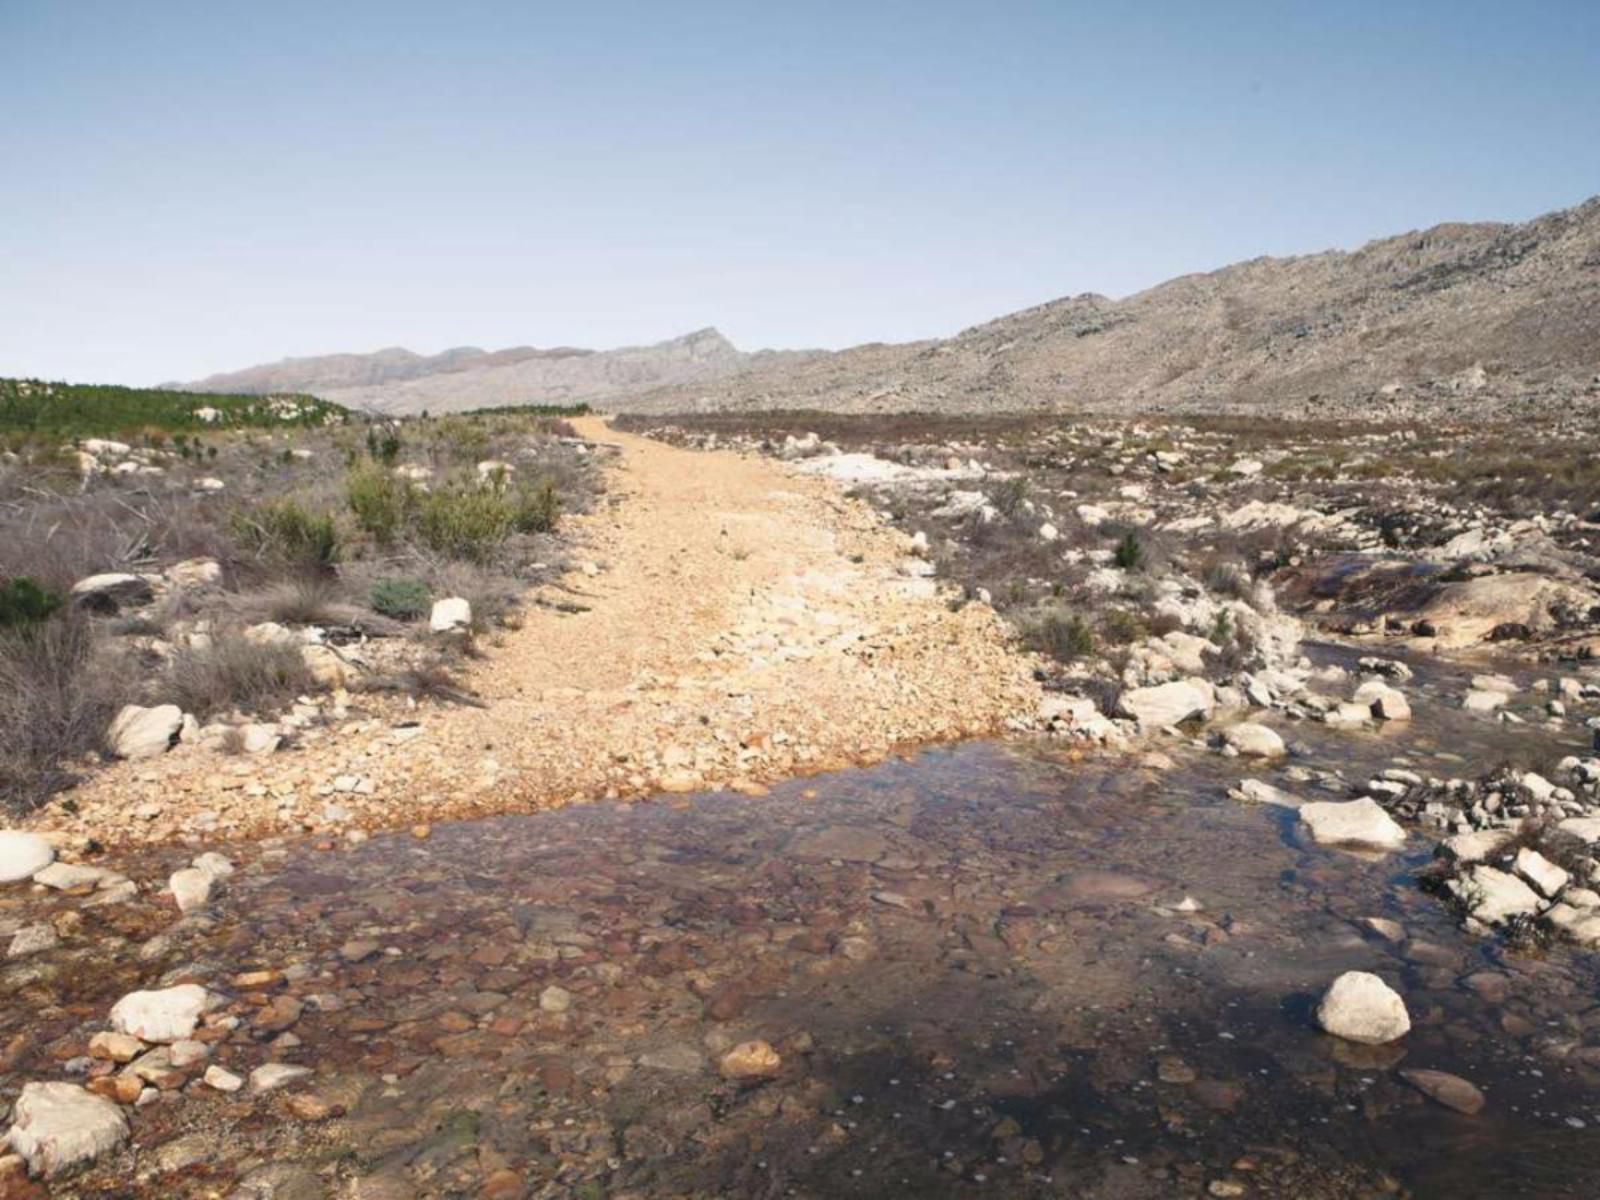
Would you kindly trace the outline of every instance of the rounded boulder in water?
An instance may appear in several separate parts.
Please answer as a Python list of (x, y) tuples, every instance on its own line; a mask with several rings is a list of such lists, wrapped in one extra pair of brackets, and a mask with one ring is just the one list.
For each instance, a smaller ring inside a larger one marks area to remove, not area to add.
[(1350, 971), (1339, 976), (1328, 989), (1315, 1012), (1318, 1024), (1328, 1033), (1347, 1040), (1369, 1045), (1382, 1045), (1395, 1041), (1409, 1032), (1411, 1025), (1403, 998), (1377, 976), (1368, 972)]

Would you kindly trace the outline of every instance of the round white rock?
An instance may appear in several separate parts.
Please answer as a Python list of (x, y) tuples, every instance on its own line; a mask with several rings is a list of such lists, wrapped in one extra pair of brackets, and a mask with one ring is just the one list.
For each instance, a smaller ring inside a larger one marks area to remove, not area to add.
[(1351, 971), (1338, 976), (1325, 994), (1316, 1012), (1318, 1023), (1326, 1032), (1350, 1041), (1371, 1045), (1382, 1045), (1396, 1040), (1409, 1032), (1411, 1025), (1403, 999), (1378, 976), (1367, 972)]
[(50, 865), (54, 858), (54, 850), (48, 842), (36, 835), (20, 831), (0, 830), (0, 883), (20, 882), (29, 878), (35, 873)]

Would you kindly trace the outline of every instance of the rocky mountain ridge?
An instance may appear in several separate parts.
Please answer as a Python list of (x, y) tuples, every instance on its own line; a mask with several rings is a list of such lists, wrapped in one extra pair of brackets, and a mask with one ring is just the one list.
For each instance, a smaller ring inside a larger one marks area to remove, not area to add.
[(354, 408), (396, 413), (441, 412), (519, 404), (589, 402), (599, 407), (637, 412), (796, 409), (860, 412), (1096, 411), (1105, 413), (1263, 411), (1290, 417), (1405, 417), (1429, 412), (1461, 417), (1505, 417), (1524, 410), (1600, 407), (1600, 198), (1520, 224), (1453, 223), (1375, 241), (1355, 250), (1243, 261), (1211, 272), (1182, 276), (1123, 299), (1088, 293), (1047, 302), (939, 339), (899, 344), (871, 343), (839, 351), (740, 351), (712, 327), (650, 346), (603, 351), (517, 347), (491, 352), (468, 346), (425, 357), (403, 349), (293, 360), (199, 380), (192, 388), (250, 392), (303, 391)]
[(1283, 416), (1402, 416), (1430, 410), (1461, 416), (1497, 416), (1524, 408), (1600, 403), (1600, 207), (1600, 198), (1520, 224), (1446, 224), (1369, 243), (1358, 250), (1244, 261), (1213, 272), (1183, 276), (1118, 301), (1095, 293), (1059, 299), (964, 330), (951, 338), (898, 345), (870, 344), (774, 369), (755, 363), (708, 385), (664, 388), (628, 400), (628, 409), (646, 412), (740, 409), (969, 412), (1026, 411), (1176, 412), (1269, 410)]
[(176, 386), (209, 391), (224, 385), (228, 391), (247, 393), (306, 392), (353, 409), (395, 414), (446, 413), (478, 408), (531, 404), (606, 403), (613, 398), (645, 390), (708, 381), (738, 369), (806, 358), (805, 352), (740, 352), (715, 328), (705, 328), (656, 344), (602, 351), (569, 347), (541, 348), (522, 346), (493, 351), (461, 346), (427, 357), (399, 347), (368, 354), (343, 354), (287, 359)]

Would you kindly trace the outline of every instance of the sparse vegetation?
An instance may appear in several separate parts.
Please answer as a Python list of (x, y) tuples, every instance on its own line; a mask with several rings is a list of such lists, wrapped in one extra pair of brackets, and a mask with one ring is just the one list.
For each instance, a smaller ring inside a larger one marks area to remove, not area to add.
[(1061, 663), (1073, 662), (1091, 653), (1094, 648), (1094, 635), (1088, 624), (1077, 614), (1055, 610), (1046, 613), (1029, 624), (1024, 631), (1024, 642), (1031, 649)]
[(0, 584), (0, 629), (31, 626), (46, 619), (61, 607), (63, 600), (61, 596), (40, 586), (34, 579), (20, 576)]
[(89, 618), (64, 610), (21, 628), (0, 628), (0, 809), (20, 812), (36, 806), (74, 781), (81, 761), (102, 748), (106, 729), (120, 707), (133, 699), (136, 674), (98, 634)]
[(377, 581), (371, 589), (369, 603), (374, 611), (396, 620), (409, 621), (418, 619), (429, 611), (432, 598), (428, 584), (421, 579), (402, 577), (387, 577)]
[(236, 627), (217, 631), (203, 642), (174, 652), (162, 690), (167, 699), (201, 720), (234, 709), (248, 713), (270, 712), (311, 689), (314, 683), (297, 646), (278, 641), (252, 640)]
[[(8, 700), (0, 714), (0, 799), (12, 808), (35, 804), (68, 782), (86, 756), (98, 752), (110, 718), (122, 703), (175, 703), (205, 719), (250, 712), (265, 717), (315, 687), (297, 646), (242, 641), (244, 628), (259, 623), (328, 630), (332, 640), (378, 635), (360, 654), (372, 670), (404, 676), (413, 658), (430, 653), (424, 636), (400, 637), (442, 595), (468, 597), (478, 634), (505, 622), (531, 580), (560, 569), (560, 549), (547, 541), (565, 508), (583, 509), (598, 477), (586, 453), (557, 440), (574, 432), (553, 412), (368, 423), (329, 406), (290, 413), (255, 396), (203, 418), (190, 411), (216, 398), (188, 393), (147, 394), (137, 389), (78, 390), (73, 404), (43, 418), (38, 406), (64, 393), (12, 387), (28, 406), (11, 405), (0, 425), (0, 626)], [(75, 582), (99, 573), (135, 573), (153, 581), (154, 598), (102, 604), (91, 614), (65, 602)], [(476, 464), (491, 457), (509, 466), (480, 480)], [(420, 698), (442, 693), (437, 688), (406, 686)]]
[(305, 395), (257, 396), (65, 383), (26, 379), (0, 379), (0, 432), (54, 439), (91, 436), (142, 435), (145, 431), (166, 432), (295, 426), (312, 427), (345, 420), (348, 414), (340, 406)]
[(1128, 571), (1137, 571), (1143, 567), (1145, 560), (1145, 552), (1138, 535), (1130, 531), (1117, 544), (1113, 554), (1113, 561), (1118, 568)]
[(340, 558), (340, 539), (333, 515), (328, 512), (312, 512), (293, 498), (284, 497), (270, 501), (251, 512), (240, 511), (235, 518), (236, 529), (240, 536), (260, 554), (275, 557), (291, 569), (319, 570), (332, 567)]

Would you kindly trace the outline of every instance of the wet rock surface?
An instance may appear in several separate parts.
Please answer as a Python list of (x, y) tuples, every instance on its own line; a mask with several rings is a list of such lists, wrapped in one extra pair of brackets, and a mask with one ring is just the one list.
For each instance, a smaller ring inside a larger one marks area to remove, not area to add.
[[(1241, 770), (1283, 794), (1344, 802), (1387, 772), (1472, 774), (1530, 733), (1497, 724), (1464, 760), (1458, 677), (1418, 663), (1413, 722), (1352, 732), (1309, 719), (1284, 725), (1287, 760), (1228, 758), (1190, 737), (1164, 737), (1161, 752), (1087, 758), (1061, 744), (977, 744), (777, 786), (764, 798), (719, 794), (462, 823), (348, 843), (312, 840), (217, 846), (236, 867), (213, 902), (184, 916), (161, 888), (198, 848), (145, 851), (112, 864), (136, 894), (91, 908), (93, 881), (65, 891), (23, 884), (0, 893), (0, 920), (60, 930), (61, 944), (6, 964), (0, 975), (0, 1096), (11, 1102), (30, 1081), (81, 1084), (126, 1112), (132, 1136), (52, 1184), (60, 1196), (1088, 1196), (1480, 1194), (1580, 1195), (1599, 1167), (1600, 976), (1591, 953), (1565, 943), (1534, 955), (1502, 936), (1477, 936), (1419, 882), (1434, 863), (1429, 836), (1382, 856), (1315, 844), (1288, 807), (1234, 801)], [(1367, 1046), (1324, 1033), (1314, 1011), (1333, 981), (1349, 970), (1378, 974), (1402, 996), (1412, 1029), (1396, 1042)], [(109, 1013), (126, 994), (194, 986), (193, 1028), (162, 1028), (169, 1045), (115, 1032)], [(1475, 1092), (1485, 1101), (1468, 1132), (1460, 1124)]]

